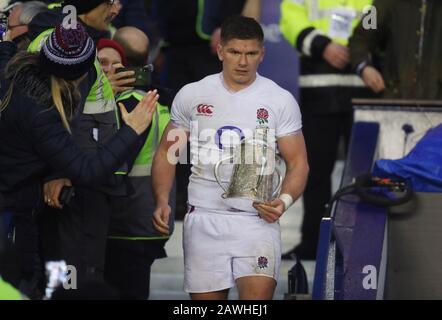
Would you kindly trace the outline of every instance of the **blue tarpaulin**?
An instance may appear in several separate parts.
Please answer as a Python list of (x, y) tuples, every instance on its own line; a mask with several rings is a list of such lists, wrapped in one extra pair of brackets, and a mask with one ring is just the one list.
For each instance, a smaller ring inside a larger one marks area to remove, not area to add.
[(373, 171), (373, 175), (382, 178), (398, 178), (410, 180), (414, 191), (421, 192), (442, 192), (442, 124), (429, 130), (410, 152), (406, 157), (396, 160), (388, 160), (382, 159), (376, 161)]

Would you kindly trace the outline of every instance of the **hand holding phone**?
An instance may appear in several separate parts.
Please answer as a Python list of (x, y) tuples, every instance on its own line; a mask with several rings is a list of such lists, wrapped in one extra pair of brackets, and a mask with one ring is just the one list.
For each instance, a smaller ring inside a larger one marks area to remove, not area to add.
[(74, 196), (75, 195), (75, 191), (73, 186), (64, 186), (60, 192), (59, 201), (61, 205), (69, 204), (69, 203)]
[(114, 94), (120, 93), (128, 90), (132, 90), (135, 82), (136, 81), (135, 76), (135, 72), (131, 70), (126, 70), (123, 72), (117, 72), (125, 67), (121, 64), (116, 64), (111, 67), (111, 71), (107, 75), (109, 81), (112, 87)]
[(126, 74), (129, 72), (133, 72), (133, 78), (135, 78), (135, 82), (132, 84), (133, 86), (142, 87), (146, 88), (151, 86), (152, 82), (152, 78), (153, 66), (154, 65), (150, 64), (142, 67), (140, 67), (120, 68), (116, 69), (116, 74), (122, 74), (120, 75)]
[(44, 200), (47, 205), (53, 208), (62, 209), (64, 204), (68, 203), (74, 195), (71, 180), (64, 178), (59, 178), (61, 179), (56, 179), (46, 182), (43, 187)]

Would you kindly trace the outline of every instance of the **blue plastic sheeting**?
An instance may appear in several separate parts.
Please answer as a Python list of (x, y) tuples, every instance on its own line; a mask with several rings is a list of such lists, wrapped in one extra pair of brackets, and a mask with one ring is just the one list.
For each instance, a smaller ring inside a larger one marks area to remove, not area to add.
[(410, 180), (414, 191), (421, 192), (442, 192), (442, 125), (429, 130), (423, 138), (418, 143), (406, 157), (398, 160), (387, 160), (383, 159), (376, 161), (373, 171), (373, 175), (383, 178), (398, 178)]

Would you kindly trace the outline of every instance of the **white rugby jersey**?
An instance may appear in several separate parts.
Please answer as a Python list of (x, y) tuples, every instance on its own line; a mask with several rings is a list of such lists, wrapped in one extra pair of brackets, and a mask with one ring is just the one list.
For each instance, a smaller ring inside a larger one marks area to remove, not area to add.
[[(226, 158), (231, 155), (232, 148), (243, 139), (251, 138), (257, 127), (268, 127), (276, 138), (296, 133), (302, 128), (302, 121), (298, 104), (292, 95), (272, 81), (257, 74), (256, 80), (248, 87), (237, 92), (230, 91), (224, 82), (222, 72), (207, 77), (199, 81), (184, 86), (178, 93), (173, 102), (171, 112), (171, 120), (174, 126), (182, 128), (190, 133), (190, 147), (192, 167), (188, 190), (189, 204), (194, 206), (222, 211), (234, 211), (222, 197), (223, 191), (216, 181), (214, 174), (214, 167), (218, 160)], [(226, 164), (221, 166), (221, 174), (224, 186), (228, 186), (233, 165)], [(250, 213), (256, 214), (255, 210), (251, 207)]]

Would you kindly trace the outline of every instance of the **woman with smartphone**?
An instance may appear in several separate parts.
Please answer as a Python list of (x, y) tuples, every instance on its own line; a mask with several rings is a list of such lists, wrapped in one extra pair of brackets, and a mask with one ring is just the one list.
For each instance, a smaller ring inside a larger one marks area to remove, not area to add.
[[(25, 52), (21, 52), (13, 56), (6, 67), (3, 79), (0, 85), (0, 192), (4, 200), (0, 208), (0, 212), (12, 212), (15, 229), (14, 236), (14, 244), (19, 253), (22, 267), (22, 280), (32, 281), (34, 260), (27, 252), (36, 252), (38, 234), (35, 222), (36, 215), (45, 202), (49, 204), (52, 199), (43, 199), (42, 192), (43, 177), (54, 170), (63, 171), (70, 180), (78, 184), (94, 186), (101, 183), (119, 167), (130, 154), (130, 149), (150, 124), (158, 97), (156, 92), (148, 92), (134, 110), (129, 113), (121, 106), (122, 119), (125, 123), (114, 137), (93, 157), (83, 154), (74, 142), (70, 133), (70, 120), (75, 113), (80, 99), (77, 88), (80, 83), (92, 68), (95, 60), (95, 44), (79, 23), (76, 28), (64, 29), (62, 25), (58, 25), (37, 54)], [(1, 42), (0, 52), (11, 52), (12, 42)]]

